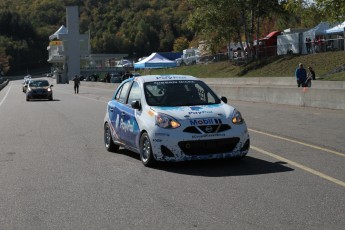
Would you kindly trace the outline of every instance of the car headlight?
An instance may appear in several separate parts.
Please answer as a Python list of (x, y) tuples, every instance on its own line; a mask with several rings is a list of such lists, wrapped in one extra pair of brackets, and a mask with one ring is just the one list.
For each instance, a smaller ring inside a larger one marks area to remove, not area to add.
[(159, 113), (155, 115), (156, 125), (162, 128), (168, 128), (174, 129), (180, 127), (181, 124), (172, 117), (165, 114)]
[(27, 91), (29, 92), (32, 91), (31, 88), (27, 87)]
[(232, 123), (235, 124), (241, 124), (245, 121), (244, 120), (241, 114), (238, 110), (235, 110), (234, 114), (233, 112)]
[(48, 93), (49, 92), (53, 90), (50, 88), (47, 89)]

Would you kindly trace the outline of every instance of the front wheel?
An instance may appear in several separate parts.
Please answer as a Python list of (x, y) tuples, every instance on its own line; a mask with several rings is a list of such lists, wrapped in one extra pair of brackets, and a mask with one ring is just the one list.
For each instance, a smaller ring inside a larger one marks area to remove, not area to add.
[(107, 150), (107, 151), (111, 152), (115, 152), (116, 151), (119, 149), (119, 146), (114, 143), (112, 139), (111, 132), (110, 128), (108, 123), (107, 122), (104, 126), (104, 143)]
[(153, 156), (151, 144), (150, 139), (147, 133), (146, 132), (142, 134), (140, 140), (140, 158), (145, 167), (152, 167), (156, 162), (156, 161)]

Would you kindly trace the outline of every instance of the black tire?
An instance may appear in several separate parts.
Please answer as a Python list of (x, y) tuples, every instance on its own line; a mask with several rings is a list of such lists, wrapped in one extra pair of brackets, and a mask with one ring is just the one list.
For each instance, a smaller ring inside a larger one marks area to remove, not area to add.
[(150, 139), (147, 133), (146, 132), (142, 134), (140, 140), (140, 158), (145, 167), (151, 167), (155, 165), (156, 164), (156, 160), (155, 160), (153, 155), (152, 150)]
[(118, 151), (119, 147), (119, 146), (114, 143), (112, 137), (110, 128), (108, 123), (105, 123), (104, 128), (104, 143), (107, 150), (107, 151), (112, 152)]
[(247, 154), (246, 155), (238, 156), (232, 158), (232, 160), (236, 161), (240, 161), (245, 158)]
[(28, 96), (26, 96), (26, 101), (29, 101), (30, 100)]
[(53, 101), (53, 97), (52, 94), (49, 98), (49, 101)]

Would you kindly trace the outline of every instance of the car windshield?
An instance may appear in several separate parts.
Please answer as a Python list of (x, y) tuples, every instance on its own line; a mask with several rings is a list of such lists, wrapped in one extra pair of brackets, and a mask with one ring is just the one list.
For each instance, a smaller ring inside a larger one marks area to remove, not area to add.
[(32, 87), (44, 87), (49, 86), (49, 82), (47, 81), (30, 81), (29, 86)]
[(183, 81), (179, 80), (177, 81), (166, 81), (148, 82), (144, 84), (144, 91), (146, 100), (149, 106), (185, 106), (200, 105), (219, 104), (220, 100), (217, 96), (203, 81), (187, 80)]

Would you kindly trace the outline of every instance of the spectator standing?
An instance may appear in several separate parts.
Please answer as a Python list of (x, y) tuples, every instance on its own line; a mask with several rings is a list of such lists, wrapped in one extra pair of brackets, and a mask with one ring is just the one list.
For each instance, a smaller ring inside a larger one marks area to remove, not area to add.
[(311, 87), (311, 81), (314, 80), (315, 80), (315, 73), (311, 66), (309, 66), (308, 69), (307, 78), (305, 83), (306, 87)]
[(317, 51), (317, 41), (316, 37), (314, 37), (312, 42), (313, 48), (313, 53), (316, 53)]
[(300, 86), (305, 87), (305, 83), (307, 78), (307, 73), (302, 63), (300, 63), (298, 68), (297, 68), (295, 72), (295, 76), (297, 81), (297, 86), (300, 87)]
[(308, 55), (310, 52), (311, 54), (311, 41), (310, 37), (307, 37), (306, 40), (306, 47)]
[(309, 73), (308, 74), (310, 75), (312, 80), (315, 80), (316, 78), (315, 72), (312, 68), (311, 66), (308, 67)]
[(74, 88), (75, 94), (78, 94), (79, 93), (79, 89), (80, 81), (78, 75), (75, 75), (73, 79), (74, 83)]
[(317, 42), (318, 44), (318, 52), (322, 52), (322, 39), (323, 38), (319, 37)]

